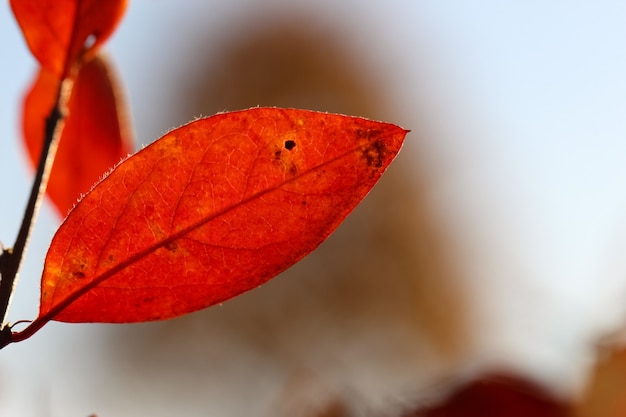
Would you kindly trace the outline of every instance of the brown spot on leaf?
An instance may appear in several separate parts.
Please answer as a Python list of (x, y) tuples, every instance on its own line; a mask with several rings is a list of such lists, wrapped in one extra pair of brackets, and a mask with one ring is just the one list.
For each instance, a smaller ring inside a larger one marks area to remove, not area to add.
[(363, 151), (363, 155), (367, 161), (367, 165), (371, 167), (378, 168), (382, 167), (384, 159), (386, 152), (386, 148), (385, 144), (381, 141), (375, 141), (366, 147)]
[[(274, 150), (273, 155), (273, 163), (283, 171), (291, 176), (296, 176), (298, 172), (297, 168), (289, 154), (296, 146), (296, 142), (292, 139), (288, 139), (283, 142), (283, 147)], [(283, 150), (289, 151), (284, 153)]]
[(176, 252), (178, 248), (178, 244), (175, 242), (170, 242), (165, 245), (165, 247), (166, 249), (171, 252)]

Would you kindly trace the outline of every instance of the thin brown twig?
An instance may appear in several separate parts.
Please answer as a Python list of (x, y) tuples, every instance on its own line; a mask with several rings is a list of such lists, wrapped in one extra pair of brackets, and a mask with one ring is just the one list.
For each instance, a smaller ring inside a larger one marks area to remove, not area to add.
[(50, 171), (52, 167), (58, 143), (63, 127), (65, 115), (65, 106), (69, 93), (69, 81), (62, 81), (57, 92), (56, 104), (46, 119), (43, 146), (24, 215), (14, 246), (2, 251), (0, 255), (0, 305), (1, 326), (0, 331), (0, 349), (12, 342), (10, 327), (6, 321), (9, 307), (17, 277), (38, 211), (45, 192)]

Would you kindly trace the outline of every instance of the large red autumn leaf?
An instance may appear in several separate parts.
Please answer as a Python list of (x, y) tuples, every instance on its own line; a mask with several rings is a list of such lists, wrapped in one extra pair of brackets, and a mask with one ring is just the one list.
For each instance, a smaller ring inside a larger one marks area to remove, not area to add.
[(39, 322), (49, 319), (70, 322), (135, 322), (171, 318), (220, 302), (259, 285), (296, 262), (319, 245), (366, 195), (398, 152), (407, 131), (393, 125), (359, 118), (307, 111), (270, 108), (256, 108), (250, 110), (221, 114), (193, 122), (171, 132), (120, 164), (77, 205), (55, 235), (46, 258), (43, 274)]
[[(77, 201), (81, 193), (86, 193), (100, 178), (109, 169), (132, 151), (132, 141), (123, 102), (119, 96), (117, 85), (112, 78), (110, 69), (104, 57), (99, 56), (80, 67), (67, 105), (68, 112), (55, 160), (48, 183), (47, 193), (63, 218)], [(23, 123), (24, 141), (33, 166), (37, 166), (43, 146), (45, 129), (45, 120), (51, 113), (59, 86), (58, 77), (42, 67), (32, 87), (28, 93), (24, 105)]]
[(65, 78), (69, 73), (70, 68), (77, 62), (82, 54), (95, 51), (111, 34), (119, 22), (127, 6), (127, 0), (10, 0), (11, 8), (32, 53), (42, 66), (52, 72), (60, 78)]

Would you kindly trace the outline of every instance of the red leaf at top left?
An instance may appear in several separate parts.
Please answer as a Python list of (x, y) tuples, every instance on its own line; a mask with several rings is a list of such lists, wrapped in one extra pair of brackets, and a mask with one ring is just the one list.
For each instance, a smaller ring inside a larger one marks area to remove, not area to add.
[(84, 53), (92, 53), (110, 36), (121, 19), (127, 5), (127, 0), (11, 0), (10, 3), (15, 17), (23, 33), (27, 43), (32, 53), (42, 66), (61, 78), (66, 78), (71, 68)]

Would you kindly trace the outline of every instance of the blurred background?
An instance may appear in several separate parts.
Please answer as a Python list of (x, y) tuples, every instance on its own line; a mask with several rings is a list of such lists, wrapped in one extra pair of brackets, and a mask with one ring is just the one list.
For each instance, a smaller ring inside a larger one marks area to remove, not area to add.
[[(81, 325), (50, 323), (31, 339), (0, 351), (0, 415), (15, 416), (269, 416), (400, 416), (434, 400), (458, 383), (490, 371), (514, 374), (537, 385), (558, 401), (569, 402), (583, 399), (599, 353), (598, 344), (624, 327), (626, 290), (626, 122), (626, 3), (616, 0), (589, 2), (530, 2), (508, 5), (492, 0), (435, 2), (371, 1), (197, 1), (133, 0), (121, 26), (106, 48), (127, 96), (138, 148), (195, 117), (260, 105), (295, 107), (350, 114), (388, 121), (411, 130), (403, 151), (366, 200), (314, 254), (264, 286), (214, 308), (165, 322), (128, 325)], [(36, 68), (7, 6), (0, 7), (0, 122), (3, 132), (0, 154), (0, 241), (11, 246), (19, 225), (31, 177), (20, 141), (20, 104)], [(37, 315), (38, 283), (46, 248), (61, 219), (44, 205), (26, 260), (10, 315), (11, 320), (32, 319)]]

